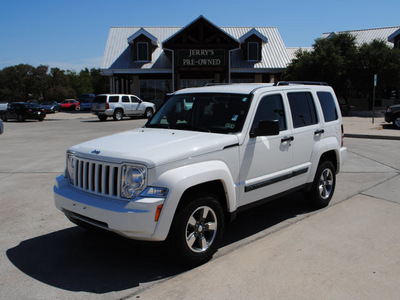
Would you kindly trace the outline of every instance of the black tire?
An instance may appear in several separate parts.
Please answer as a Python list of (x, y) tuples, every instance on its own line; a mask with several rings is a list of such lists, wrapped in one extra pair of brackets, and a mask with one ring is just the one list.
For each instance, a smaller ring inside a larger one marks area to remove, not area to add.
[(22, 114), (19, 114), (18, 117), (18, 122), (24, 122), (25, 120), (25, 119)]
[(2, 121), (6, 122), (7, 120), (7, 118), (6, 113), (2, 113), (4, 114), (1, 114), (1, 117)]
[(396, 115), (395, 117), (394, 115), (393, 124), (397, 129), (400, 129), (400, 115)]
[(322, 208), (328, 206), (331, 200), (334, 193), (336, 182), (336, 175), (334, 166), (331, 161), (323, 161), (318, 167), (315, 176), (314, 181), (310, 190), (306, 195), (307, 199), (312, 206), (316, 208)]
[(180, 263), (190, 266), (196, 266), (209, 261), (217, 250), (222, 237), (225, 225), (225, 217), (224, 212), (220, 203), (215, 196), (208, 194), (202, 195), (195, 195), (191, 197), (193, 199), (185, 199), (184, 205), (177, 211), (167, 240), (167, 244), (171, 255)]
[(106, 121), (108, 117), (103, 115), (98, 115), (99, 120), (102, 121)]
[(38, 118), (38, 121), (42, 122), (44, 119), (45, 118), (40, 117), (42, 118)]
[(116, 109), (118, 110), (115, 110), (113, 117), (113, 118), (115, 121), (119, 121), (122, 120), (123, 116), (123, 111), (120, 109)]
[(150, 108), (148, 108), (145, 110), (144, 117), (146, 118), (150, 118), (152, 116), (153, 112), (154, 111)]

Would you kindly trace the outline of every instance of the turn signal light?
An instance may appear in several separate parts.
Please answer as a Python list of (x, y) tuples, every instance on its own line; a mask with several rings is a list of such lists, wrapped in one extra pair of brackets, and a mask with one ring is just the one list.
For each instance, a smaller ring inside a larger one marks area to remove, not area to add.
[(163, 206), (164, 205), (158, 205), (156, 210), (155, 217), (155, 218), (156, 223), (159, 219)]

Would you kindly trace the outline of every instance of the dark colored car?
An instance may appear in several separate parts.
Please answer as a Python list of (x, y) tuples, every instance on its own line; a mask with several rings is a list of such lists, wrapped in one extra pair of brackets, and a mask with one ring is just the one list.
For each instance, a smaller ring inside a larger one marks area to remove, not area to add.
[(7, 110), (3, 116), (3, 121), (6, 121), (10, 119), (16, 119), (21, 122), (25, 121), (27, 119), (35, 119), (41, 121), (43, 121), (46, 116), (46, 111), (37, 104), (33, 103), (20, 102), (10, 103)]
[(77, 101), (73, 99), (65, 99), (61, 104), (62, 111), (63, 110), (78, 110), (80, 107), (80, 103)]
[(4, 127), (1, 118), (0, 120), (0, 133), (1, 135), (4, 131)]
[(385, 115), (385, 121), (389, 123), (393, 123), (393, 124), (396, 128), (400, 129), (400, 104), (396, 105), (393, 105), (387, 108)]
[(40, 105), (44, 110), (45, 108), (46, 113), (55, 113), (56, 111), (60, 112), (61, 110), (61, 106), (58, 102), (54, 101), (45, 101), (40, 104)]
[(91, 93), (87, 93), (83, 94), (80, 94), (76, 99), (80, 104), (80, 110), (89, 110), (90, 112), (92, 105), (93, 101), (95, 97), (95, 95)]

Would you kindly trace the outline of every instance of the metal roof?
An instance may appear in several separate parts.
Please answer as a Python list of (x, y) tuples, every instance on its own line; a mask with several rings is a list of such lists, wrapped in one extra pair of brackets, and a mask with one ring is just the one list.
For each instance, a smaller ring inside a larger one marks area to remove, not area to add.
[[(165, 72), (172, 69), (170, 60), (166, 56), (162, 47), (162, 43), (184, 27), (111, 27), (110, 30), (103, 58), (102, 69), (108, 69), (123, 72), (146, 72), (150, 69), (154, 72)], [(256, 30), (268, 39), (268, 42), (262, 44), (262, 61), (256, 63), (245, 60), (241, 50), (233, 50), (231, 57), (231, 72), (240, 72), (253, 71), (265, 69), (284, 69), (290, 61), (290, 57), (287, 52), (282, 39), (276, 27), (220, 27), (224, 32), (238, 40), (247, 33), (252, 30)], [(133, 61), (133, 54), (131, 48), (128, 43), (128, 38), (132, 36), (139, 30), (144, 30), (156, 38), (158, 42), (158, 47), (152, 54), (152, 61), (147, 63), (139, 63)]]
[(342, 33), (348, 33), (354, 36), (355, 37), (355, 41), (357, 45), (361, 45), (365, 43), (371, 43), (374, 39), (382, 40), (386, 42), (388, 46), (393, 47), (393, 43), (392, 43), (388, 41), (388, 37), (392, 35), (392, 34), (400, 29), (399, 25), (396, 27), (392, 27), (378, 28), (370, 29), (354, 30), (334, 32), (323, 33), (321, 37), (322, 38), (327, 38), (331, 36), (332, 35)]
[(313, 51), (313, 48), (311, 47), (288, 47), (287, 50), (289, 56), (291, 61), (296, 58), (296, 52), (300, 50), (309, 52)]

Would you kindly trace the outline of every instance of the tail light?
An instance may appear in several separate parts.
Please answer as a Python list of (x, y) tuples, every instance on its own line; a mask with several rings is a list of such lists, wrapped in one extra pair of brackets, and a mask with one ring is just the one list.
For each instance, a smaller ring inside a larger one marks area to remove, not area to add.
[(344, 145), (344, 127), (342, 123), (341, 128), (341, 147), (345, 146)]
[(109, 104), (110, 103), (106, 102), (106, 109), (109, 109)]

